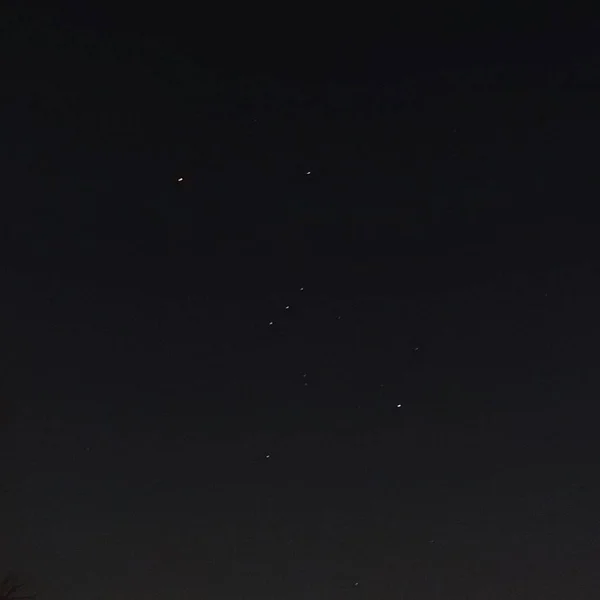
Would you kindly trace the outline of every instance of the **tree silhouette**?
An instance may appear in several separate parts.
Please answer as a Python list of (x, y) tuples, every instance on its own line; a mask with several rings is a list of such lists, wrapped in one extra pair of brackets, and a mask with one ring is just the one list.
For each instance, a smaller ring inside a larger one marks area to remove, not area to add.
[(9, 574), (4, 578), (0, 584), (0, 600), (33, 600), (36, 598), (35, 594), (31, 595), (20, 595), (19, 592), (24, 586), (24, 584), (19, 582), (15, 575)]

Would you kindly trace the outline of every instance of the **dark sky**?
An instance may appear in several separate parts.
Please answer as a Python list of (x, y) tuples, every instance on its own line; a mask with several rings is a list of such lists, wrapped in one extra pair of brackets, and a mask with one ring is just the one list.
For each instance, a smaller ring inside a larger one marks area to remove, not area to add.
[(200, 16), (172, 5), (138, 13), (63, 6), (35, 13), (3, 10), (1, 23), (0, 224), (2, 391), (0, 403), (0, 569), (17, 571), (41, 600), (210, 599), (590, 600), (600, 587), (598, 380), (600, 326), (598, 264), (599, 57), (595, 24), (557, 15), (445, 14), (430, 7), (420, 15), (318, 15), (306, 10)]

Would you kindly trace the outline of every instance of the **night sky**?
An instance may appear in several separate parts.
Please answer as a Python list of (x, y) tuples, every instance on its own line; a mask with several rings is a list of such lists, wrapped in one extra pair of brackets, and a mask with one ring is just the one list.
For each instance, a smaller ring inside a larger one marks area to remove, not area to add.
[(15, 571), (40, 600), (208, 599), (590, 600), (600, 591), (600, 439), (598, 435), (600, 309), (599, 248), (600, 33), (592, 22), (543, 15), (423, 14), (370, 17), (302, 12), (200, 16), (164, 7), (131, 15), (119, 10), (3, 10), (1, 19), (0, 192), (0, 344), (2, 360), (0, 410), (0, 572)]

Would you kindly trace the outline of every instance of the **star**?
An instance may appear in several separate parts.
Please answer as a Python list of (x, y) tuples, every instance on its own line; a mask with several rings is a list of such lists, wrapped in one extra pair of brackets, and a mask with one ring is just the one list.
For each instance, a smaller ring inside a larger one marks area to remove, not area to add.
[(402, 404), (397, 404), (397, 408), (401, 408), (402, 406)]
[(268, 453), (265, 457), (266, 459), (270, 459), (271, 455), (269, 454)]
[(269, 322), (269, 326), (271, 326), (275, 323), (272, 321), (271, 321)]
[(306, 175), (310, 175), (311, 173), (311, 171), (307, 171), (306, 174)]
[(285, 310), (289, 310), (290, 308), (289, 304), (288, 306), (287, 304), (285, 307)]
[(179, 177), (177, 180), (177, 182), (181, 183), (183, 181), (183, 177)]

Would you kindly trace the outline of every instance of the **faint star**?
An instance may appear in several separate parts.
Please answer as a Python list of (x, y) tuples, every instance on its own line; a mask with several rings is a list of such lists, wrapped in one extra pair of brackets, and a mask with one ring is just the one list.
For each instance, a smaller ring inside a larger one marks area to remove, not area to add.
[(290, 307), (288, 304), (286, 307), (285, 305), (285, 310), (289, 310), (290, 308)]
[(306, 175), (310, 175), (311, 173), (311, 171), (307, 171), (306, 174)]
[(300, 291), (304, 291), (304, 287), (302, 287), (301, 286)]
[(181, 177), (177, 179), (178, 182), (182, 182), (183, 181), (183, 177)]
[(271, 321), (269, 322), (269, 326), (271, 326), (275, 323), (272, 321)]
[(268, 453), (265, 457), (266, 459), (270, 459), (271, 455), (269, 454)]

